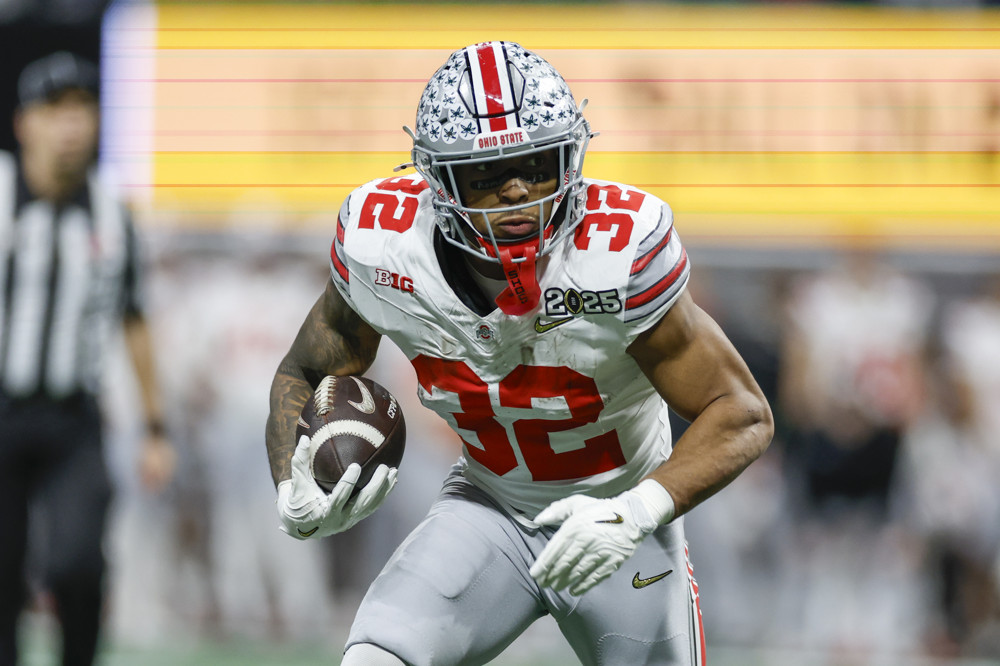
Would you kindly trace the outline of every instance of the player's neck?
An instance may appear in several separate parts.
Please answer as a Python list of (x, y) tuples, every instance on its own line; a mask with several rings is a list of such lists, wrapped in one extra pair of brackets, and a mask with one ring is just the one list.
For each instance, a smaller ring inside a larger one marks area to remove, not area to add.
[(466, 257), (466, 261), (469, 268), (469, 274), (486, 296), (493, 300), (507, 287), (507, 282), (499, 265), (494, 264), (472, 257)]
[(467, 264), (474, 277), (480, 276), (492, 280), (504, 280), (504, 273), (502, 267), (497, 263), (487, 261), (470, 255), (466, 255)]

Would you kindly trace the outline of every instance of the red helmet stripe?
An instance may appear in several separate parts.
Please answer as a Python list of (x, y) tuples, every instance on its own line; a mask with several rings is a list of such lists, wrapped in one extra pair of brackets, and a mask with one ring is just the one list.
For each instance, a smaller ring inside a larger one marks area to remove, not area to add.
[[(495, 42), (487, 42), (476, 45), (469, 59), (472, 72), (472, 82), (477, 104), (487, 115), (504, 114), (514, 111), (512, 92), (501, 43)], [(488, 118), (488, 131), (498, 131), (510, 129), (507, 115)], [(480, 130), (487, 130), (481, 123)]]

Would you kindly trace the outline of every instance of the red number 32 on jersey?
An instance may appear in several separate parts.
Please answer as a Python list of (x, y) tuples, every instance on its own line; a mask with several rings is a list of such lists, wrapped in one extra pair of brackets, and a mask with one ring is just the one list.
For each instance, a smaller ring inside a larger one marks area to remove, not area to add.
[(533, 398), (564, 397), (571, 416), (562, 420), (527, 418), (514, 420), (511, 425), (516, 440), (512, 444), (507, 430), (498, 420), (490, 399), (490, 385), (478, 377), (465, 362), (418, 355), (412, 361), (420, 384), (427, 393), (435, 388), (457, 394), (462, 411), (453, 414), (457, 428), (475, 433), (480, 441), (478, 446), (463, 439), (467, 455), (500, 477), (519, 466), (514, 446), (520, 450), (525, 465), (535, 481), (560, 481), (591, 476), (614, 469), (626, 463), (617, 434), (614, 430), (584, 440), (582, 448), (556, 453), (550, 444), (549, 433), (568, 431), (597, 421), (604, 404), (593, 379), (570, 368), (520, 365), (500, 381), (495, 389), (502, 407), (531, 409)]

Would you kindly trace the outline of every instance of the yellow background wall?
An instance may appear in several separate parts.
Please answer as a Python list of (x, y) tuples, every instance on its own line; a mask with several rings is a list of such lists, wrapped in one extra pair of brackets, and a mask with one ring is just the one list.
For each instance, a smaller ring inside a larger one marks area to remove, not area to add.
[(148, 71), (151, 119), (146, 143), (151, 170), (147, 182), (132, 182), (132, 190), (153, 224), (177, 227), (216, 227), (224, 219), (322, 230), (349, 190), (407, 160), (409, 140), (400, 127), (411, 122), (424, 82), (455, 48), (486, 39), (510, 39), (538, 52), (565, 75), (578, 100), (589, 98), (586, 115), (601, 135), (592, 142), (584, 173), (640, 186), (671, 202), (685, 241), (730, 245), (813, 245), (887, 236), (897, 246), (1000, 250), (1000, 12), (944, 12), (836, 7), (611, 5), (308, 5), (256, 3), (211, 5), (180, 3), (157, 6)]

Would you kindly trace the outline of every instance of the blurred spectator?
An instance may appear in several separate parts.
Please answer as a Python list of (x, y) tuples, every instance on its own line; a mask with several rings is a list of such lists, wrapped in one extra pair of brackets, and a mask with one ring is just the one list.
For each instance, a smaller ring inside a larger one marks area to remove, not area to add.
[[(991, 433), (1000, 432), (1000, 274), (989, 279), (981, 295), (957, 300), (943, 311), (942, 335), (947, 354), (957, 366), (955, 370), (970, 386), (976, 398), (975, 418)], [(1000, 448), (1000, 442), (994, 437), (992, 441), (994, 450)]]
[(790, 290), (780, 382), (781, 408), (786, 420), (785, 444), (795, 525), (785, 557), (782, 600), (777, 614), (796, 630), (780, 632), (780, 636), (796, 635), (805, 647), (877, 655), (897, 654), (919, 648), (920, 587), (916, 582), (918, 564), (910, 535), (887, 522), (887, 512), (903, 432), (919, 410), (922, 397), (922, 355), (932, 313), (932, 293), (923, 284), (890, 268), (868, 247), (851, 251), (838, 265), (804, 279)]
[(948, 305), (943, 311), (940, 346), (931, 348), (927, 385), (928, 403), (906, 436), (903, 459), (900, 508), (905, 521), (926, 541), (925, 578), (932, 587), (935, 611), (929, 619), (928, 636), (935, 650), (985, 657), (1000, 657), (1000, 590), (997, 577), (1000, 552), (1000, 448), (996, 435), (1000, 426), (1000, 282), (994, 282), (992, 291), (979, 298), (963, 299)]
[(998, 619), (997, 586), (993, 569), (1000, 535), (1000, 455), (984, 422), (977, 418), (977, 397), (957, 366), (943, 354), (932, 359), (928, 377), (929, 400), (926, 408), (905, 438), (902, 456), (900, 506), (903, 519), (925, 543), (924, 577), (930, 588), (927, 634), (929, 645), (936, 652), (954, 653), (970, 648), (978, 632), (986, 628), (989, 621)]
[[(325, 575), (319, 544), (293, 542), (282, 535), (267, 518), (273, 511), (273, 492), (266, 463), (253, 443), (260, 440), (268, 408), (266, 387), (271, 370), (298, 329), (297, 313), (309, 308), (316, 299), (315, 277), (326, 275), (326, 266), (283, 251), (281, 236), (272, 232), (235, 232), (226, 237), (226, 253), (201, 253), (200, 261), (185, 261), (172, 289), (184, 295), (173, 299), (171, 348), (172, 382), (188, 437), (190, 468), (200, 468), (202, 482), (188, 490), (208, 503), (200, 506), (179, 497), (179, 535), (185, 546), (184, 556), (201, 566), (199, 585), (210, 617), (223, 637), (258, 640), (298, 640), (320, 636), (331, 620), (331, 604), (323, 592)], [(196, 521), (204, 524), (201, 529), (191, 529)]]
[(921, 357), (933, 311), (932, 292), (913, 279), (893, 271), (870, 250), (856, 250), (837, 267), (809, 278), (791, 290), (782, 362), (781, 399), (788, 429), (787, 442), (790, 461), (799, 467), (807, 510), (825, 511), (846, 504), (862, 504), (879, 515), (885, 510), (902, 432), (921, 406)]

